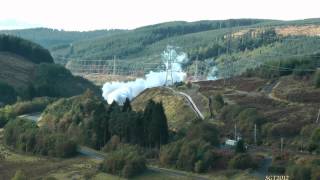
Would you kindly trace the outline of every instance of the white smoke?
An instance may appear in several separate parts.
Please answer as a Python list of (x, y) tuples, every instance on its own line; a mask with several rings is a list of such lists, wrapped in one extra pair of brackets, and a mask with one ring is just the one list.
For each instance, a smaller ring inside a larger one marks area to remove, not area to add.
[[(186, 77), (186, 73), (182, 71), (182, 67), (180, 66), (188, 60), (186, 53), (178, 53), (172, 46), (168, 46), (166, 50), (162, 54), (163, 63), (164, 63), (167, 69), (163, 71), (155, 72), (151, 71), (147, 74), (146, 74), (144, 78), (139, 78), (133, 81), (125, 82), (121, 82), (117, 81), (105, 83), (102, 88), (103, 94), (104, 99), (110, 104), (114, 101), (118, 102), (120, 105), (124, 102), (126, 98), (132, 99), (144, 90), (148, 88), (156, 87), (165, 85), (166, 81), (167, 73), (166, 70), (170, 69), (172, 72), (172, 77), (170, 76), (170, 84), (178, 82), (184, 81)], [(172, 63), (168, 63), (170, 59)]]
[(207, 80), (215, 80), (219, 79), (218, 74), (218, 70), (217, 66), (213, 66), (210, 72), (208, 73)]

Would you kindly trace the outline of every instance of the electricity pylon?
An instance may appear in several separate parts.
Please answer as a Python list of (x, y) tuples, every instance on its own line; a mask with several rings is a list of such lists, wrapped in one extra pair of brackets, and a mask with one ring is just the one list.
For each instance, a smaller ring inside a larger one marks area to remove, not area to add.
[(173, 69), (172, 64), (173, 62), (172, 51), (173, 50), (169, 49), (169, 56), (167, 61), (166, 78), (165, 86), (168, 86), (173, 84), (174, 83), (173, 76)]

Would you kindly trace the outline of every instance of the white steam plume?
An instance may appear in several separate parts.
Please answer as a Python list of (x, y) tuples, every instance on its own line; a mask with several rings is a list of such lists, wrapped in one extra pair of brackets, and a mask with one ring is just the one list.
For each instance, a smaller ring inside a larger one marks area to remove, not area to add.
[[(139, 78), (133, 81), (125, 82), (113, 81), (115, 82), (108, 82), (104, 84), (102, 89), (104, 98), (110, 105), (114, 100), (120, 104), (124, 102), (126, 98), (132, 99), (144, 90), (148, 88), (156, 87), (165, 85), (166, 81), (166, 71), (155, 72), (151, 71), (143, 78)], [(162, 53), (162, 57), (167, 70), (168, 68), (172, 70), (172, 79), (171, 83), (179, 82), (183, 81), (186, 77), (186, 73), (182, 71), (181, 65), (188, 60), (186, 53), (177, 53), (175, 49), (171, 46), (168, 46), (166, 50)], [(171, 59), (171, 67), (169, 67), (169, 59)], [(171, 81), (171, 75), (170, 78)]]

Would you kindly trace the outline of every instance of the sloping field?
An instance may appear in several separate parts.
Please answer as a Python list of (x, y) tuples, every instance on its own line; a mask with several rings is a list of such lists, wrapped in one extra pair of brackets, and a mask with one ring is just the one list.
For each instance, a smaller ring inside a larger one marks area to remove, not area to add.
[(180, 128), (186, 125), (192, 121), (193, 120), (197, 119), (197, 116), (193, 110), (189, 105), (185, 98), (177, 94), (175, 94), (172, 90), (165, 88), (160, 88), (153, 88), (147, 89), (138, 96), (132, 101), (132, 106), (134, 110), (139, 111), (143, 110), (146, 106), (149, 100), (152, 99), (157, 102), (162, 102), (164, 107), (165, 113), (167, 117), (169, 126), (171, 129), (175, 129)]
[(31, 80), (33, 75), (33, 74), (29, 72), (34, 72), (35, 65), (29, 61), (25, 60), (23, 57), (19, 56), (9, 53), (4, 52), (0, 52), (0, 80), (3, 81), (16, 88), (25, 87), (26, 87)]
[[(297, 26), (290, 25), (286, 26), (283, 26), (275, 27), (275, 30), (278, 35), (287, 36), (320, 36), (320, 25), (307, 25)], [(269, 27), (262, 27), (262, 29), (244, 29), (236, 32), (232, 34), (233, 37), (237, 37), (242, 36), (250, 31), (251, 32), (253, 36), (264, 30), (268, 28)]]
[(313, 79), (311, 78), (307, 79), (298, 79), (294, 78), (291, 76), (286, 76), (288, 77), (283, 77), (279, 80), (278, 85), (273, 90), (273, 95), (278, 98), (283, 99), (290, 102), (307, 103), (320, 103), (320, 89), (315, 88), (313, 83)]

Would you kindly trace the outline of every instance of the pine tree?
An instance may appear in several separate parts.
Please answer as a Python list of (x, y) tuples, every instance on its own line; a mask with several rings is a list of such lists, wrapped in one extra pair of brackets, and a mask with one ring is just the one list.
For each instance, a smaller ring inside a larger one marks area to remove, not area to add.
[(153, 100), (149, 100), (144, 111), (143, 118), (143, 133), (145, 136), (144, 141), (144, 145), (146, 146), (150, 146), (151, 141), (152, 142), (149, 131), (150, 129), (150, 123), (152, 119), (152, 112), (155, 105), (155, 102)]
[(152, 101), (150, 101), (145, 111), (144, 118), (144, 124), (147, 129), (146, 133), (148, 136), (148, 145), (152, 147), (157, 146), (158, 148), (162, 144), (163, 144), (167, 143), (168, 139), (168, 130), (167, 119), (165, 115), (162, 103), (156, 103)]
[(128, 112), (132, 111), (131, 103), (130, 102), (129, 98), (126, 98), (126, 99), (123, 106), (122, 111), (123, 112)]
[(162, 102), (161, 102), (156, 106), (158, 106), (157, 109), (158, 113), (160, 117), (160, 144), (166, 144), (168, 141), (168, 127), (167, 120), (164, 110)]

